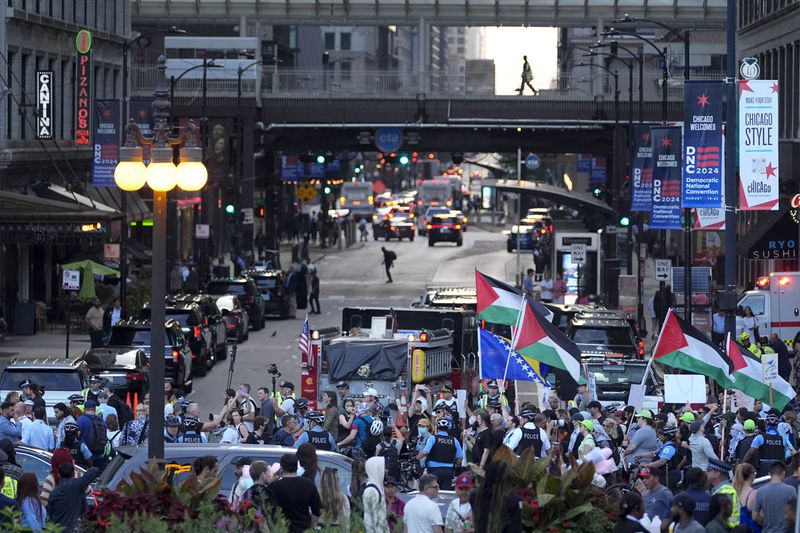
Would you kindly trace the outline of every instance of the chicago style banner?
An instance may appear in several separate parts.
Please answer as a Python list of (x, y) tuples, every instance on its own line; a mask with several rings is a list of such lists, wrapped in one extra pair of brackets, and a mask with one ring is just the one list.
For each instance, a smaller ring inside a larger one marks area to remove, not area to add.
[(681, 160), (682, 136), (680, 127), (652, 127), (651, 132), (652, 156), (651, 160), (652, 176), (652, 196), (650, 229), (681, 229), (682, 225), (681, 214)]
[(119, 161), (119, 136), (120, 104), (119, 100), (94, 100), (94, 122), (92, 180), (92, 185), (96, 187), (115, 187), (114, 170)]
[(650, 140), (650, 126), (635, 124), (633, 128), (633, 138), (631, 159), (632, 187), (632, 200), (631, 211), (638, 212), (650, 212), (652, 197), (652, 169), (651, 165), (652, 151)]
[(685, 112), (683, 148), (684, 152), (683, 169), (683, 187), (682, 204), (684, 208), (717, 208), (721, 206), (723, 184), (722, 161), (721, 153), (722, 147), (722, 85), (719, 81), (686, 81), (684, 92), (685, 97), (684, 108)]
[(738, 116), (740, 176), (740, 210), (779, 210), (778, 114), (779, 83), (774, 80), (749, 80), (739, 82), (739, 112)]

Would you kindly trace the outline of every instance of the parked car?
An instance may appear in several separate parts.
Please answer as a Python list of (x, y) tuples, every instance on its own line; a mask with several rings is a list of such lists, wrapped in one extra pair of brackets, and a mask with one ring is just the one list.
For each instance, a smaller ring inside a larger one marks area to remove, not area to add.
[[(205, 322), (199, 306), (193, 303), (174, 302), (166, 304), (165, 311), (166, 319), (175, 321), (179, 324), (191, 350), (193, 362), (192, 368), (195, 375), (204, 376), (208, 370), (212, 369), (216, 361), (216, 341), (215, 336), (210, 327)], [(140, 318), (148, 321), (151, 317), (150, 307), (144, 307), (140, 312)]]
[(289, 300), (284, 288), (284, 275), (282, 271), (278, 269), (250, 269), (243, 272), (244, 275), (254, 280), (260, 292), (265, 308), (265, 314), (279, 315), (283, 319), (288, 318), (290, 305)]
[(218, 296), (229, 294), (239, 297), (242, 306), (246, 308), (250, 317), (250, 327), (254, 330), (261, 330), (265, 325), (265, 312), (266, 308), (255, 281), (249, 277), (238, 277), (236, 278), (214, 279), (207, 283), (205, 292), (211, 295)]
[[(18, 442), (14, 445), (17, 464), (22, 468), (23, 472), (29, 472), (35, 474), (39, 483), (40, 489), (52, 469), (51, 464), (52, 452), (23, 444)], [(86, 470), (78, 465), (74, 465), (78, 476), (82, 476)]]
[[(165, 346), (164, 350), (165, 362), (165, 376), (172, 379), (175, 386), (183, 389), (185, 393), (190, 393), (193, 387), (192, 370), (193, 359), (191, 350), (184, 336), (179, 323), (174, 320), (166, 320), (165, 325)], [(151, 321), (140, 319), (131, 319), (118, 322), (112, 329), (109, 341), (108, 348), (112, 348), (122, 351), (133, 349), (140, 349), (146, 353), (149, 361), (151, 349)]]
[(216, 297), (208, 294), (196, 293), (167, 296), (168, 301), (188, 303), (193, 303), (199, 306), (205, 323), (209, 328), (213, 334), (216, 357), (217, 360), (223, 360), (227, 358), (226, 328), (226, 324), (219, 309), (216, 304)]
[(246, 309), (242, 307), (237, 296), (231, 295), (219, 296), (216, 303), (222, 313), (223, 318), (226, 324), (227, 337), (235, 339), (239, 343), (249, 339), (249, 316)]
[(60, 357), (20, 358), (14, 356), (3, 371), (0, 381), (0, 394), (4, 399), (9, 392), (20, 390), (19, 384), (27, 379), (44, 388), (46, 392), (44, 397), (48, 419), (55, 420), (53, 406), (61, 402), (69, 404), (69, 396), (80, 393), (84, 388), (88, 387), (88, 380), (90, 376), (90, 370), (87, 364), (79, 359), (70, 360)]
[(145, 394), (149, 389), (149, 365), (147, 353), (140, 349), (133, 349), (121, 351), (107, 347), (88, 350), (80, 359), (86, 362), (92, 375), (107, 381), (113, 385), (117, 396), (127, 403), (133, 398), (143, 399)]
[[(282, 455), (295, 453), (296, 449), (272, 445), (220, 444), (190, 444), (182, 443), (174, 444), (166, 443), (165, 448), (165, 468), (174, 471), (173, 483), (177, 485), (184, 481), (190, 474), (191, 466), (195, 459), (208, 455), (214, 455), (219, 461), (218, 476), (221, 480), (219, 494), (227, 498), (237, 479), (234, 473), (235, 467), (234, 463), (240, 458), (245, 457), (255, 460), (261, 460), (271, 464), (279, 461)], [(126, 446), (118, 448), (116, 455), (102, 473), (94, 488), (95, 494), (99, 499), (101, 490), (107, 488), (114, 491), (123, 479), (130, 479), (130, 474), (144, 468), (149, 460), (146, 446), (139, 447)], [(337, 469), (341, 485), (345, 491), (349, 487), (352, 469), (352, 459), (334, 452), (317, 451), (318, 466), (321, 472), (327, 467)]]

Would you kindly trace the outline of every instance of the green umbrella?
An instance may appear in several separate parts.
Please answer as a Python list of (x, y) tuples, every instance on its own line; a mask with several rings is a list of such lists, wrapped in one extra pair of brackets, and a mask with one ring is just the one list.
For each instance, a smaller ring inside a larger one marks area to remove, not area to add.
[(79, 270), (82, 274), (82, 278), (81, 287), (78, 296), (81, 301), (88, 301), (96, 296), (94, 276), (116, 277), (120, 277), (120, 272), (104, 265), (91, 260), (84, 260), (61, 265), (63, 270)]

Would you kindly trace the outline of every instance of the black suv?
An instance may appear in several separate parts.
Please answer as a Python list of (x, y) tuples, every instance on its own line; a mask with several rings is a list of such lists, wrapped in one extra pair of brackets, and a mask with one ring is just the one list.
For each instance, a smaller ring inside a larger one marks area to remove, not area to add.
[[(165, 324), (165, 376), (172, 379), (174, 385), (181, 388), (187, 393), (191, 392), (193, 386), (192, 373), (192, 352), (183, 334), (181, 326), (176, 320), (167, 320)], [(151, 339), (150, 334), (151, 324), (149, 320), (133, 319), (118, 322), (112, 329), (107, 347), (123, 351), (128, 351), (132, 349), (139, 349), (145, 352), (149, 360), (151, 348)]]
[(249, 277), (239, 277), (235, 278), (213, 279), (207, 283), (205, 293), (216, 296), (230, 294), (238, 297), (243, 307), (247, 309), (250, 319), (250, 323), (254, 331), (262, 329), (265, 325), (265, 307), (264, 302), (255, 280)]
[[(165, 309), (165, 319), (173, 320), (180, 324), (181, 330), (191, 349), (193, 362), (192, 368), (195, 375), (202, 376), (206, 375), (207, 371), (213, 368), (216, 360), (215, 335), (205, 322), (199, 306), (193, 303), (175, 302), (167, 302)], [(151, 310), (148, 306), (140, 311), (139, 318), (146, 320), (151, 319)]]
[(460, 216), (449, 212), (440, 214), (433, 215), (426, 225), (428, 236), (428, 246), (432, 246), (438, 242), (455, 242), (457, 246), (463, 246), (463, 241), (462, 226)]
[(217, 297), (207, 294), (194, 293), (190, 294), (180, 294), (167, 297), (167, 302), (175, 304), (180, 303), (192, 303), (199, 306), (202, 314), (204, 323), (208, 326), (212, 333), (214, 338), (215, 356), (217, 360), (224, 360), (227, 356), (227, 346), (226, 342), (227, 332), (226, 322), (223, 317), (221, 311), (216, 304)]
[(281, 270), (256, 268), (247, 270), (242, 274), (254, 280), (260, 292), (265, 308), (265, 313), (278, 315), (283, 319), (288, 318), (289, 312), (289, 301), (285, 292), (284, 281), (284, 274)]
[(606, 359), (643, 359), (637, 341), (628, 321), (616, 318), (611, 319), (601, 318), (583, 318), (579, 313), (571, 320), (567, 330), (567, 335), (574, 341), (581, 351), (582, 358), (593, 357), (598, 357)]

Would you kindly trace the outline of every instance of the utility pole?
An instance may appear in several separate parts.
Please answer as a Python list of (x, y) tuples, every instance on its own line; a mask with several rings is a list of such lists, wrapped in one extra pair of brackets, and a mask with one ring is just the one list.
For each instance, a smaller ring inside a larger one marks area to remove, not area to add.
[[(521, 156), (522, 152), (521, 147), (518, 147), (516, 160), (517, 166), (517, 172), (519, 191), (517, 199), (517, 215), (518, 221), (516, 225), (517, 230), (516, 237), (516, 269), (515, 278), (521, 286), (523, 281), (524, 276), (520, 276), (521, 266), (521, 225), (518, 220), (521, 219), (521, 204), (523, 179), (522, 178), (522, 167)], [(513, 224), (512, 226), (512, 233), (513, 231)]]
[(735, 334), (735, 319), (737, 275), (736, 238), (736, 208), (737, 178), (736, 127), (738, 118), (737, 112), (736, 55), (736, 0), (727, 0), (727, 69), (725, 81), (727, 85), (726, 106), (725, 155), (725, 237), (724, 246), (725, 254), (724, 271), (725, 291), (719, 307), (725, 312), (725, 333)]

